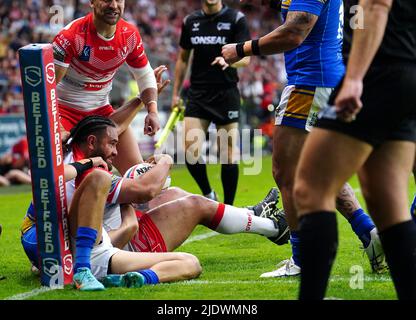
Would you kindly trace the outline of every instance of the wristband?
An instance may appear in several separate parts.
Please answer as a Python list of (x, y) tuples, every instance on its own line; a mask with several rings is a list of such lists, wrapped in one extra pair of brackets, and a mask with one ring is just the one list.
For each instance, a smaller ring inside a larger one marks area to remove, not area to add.
[(252, 54), (256, 56), (257, 56), (261, 55), (259, 45), (259, 39), (256, 39), (251, 41), (251, 46)]
[[(149, 112), (153, 112), (157, 113), (157, 101), (153, 100), (150, 101), (146, 103), (146, 108), (148, 112), (149, 114)], [(152, 104), (155, 104), (155, 107), (153, 109), (155, 110), (148, 110), (150, 109), (149, 106), (150, 105)]]
[(245, 42), (239, 42), (241, 43), (237, 43), (236, 48), (237, 56), (241, 58), (244, 58), (245, 56), (244, 50), (244, 46)]
[(89, 161), (83, 164), (84, 163), (77, 162), (69, 163), (69, 165), (72, 165), (75, 169), (77, 173), (77, 176), (81, 175), (83, 173), (87, 170), (92, 168), (93, 167), (93, 163), (92, 159), (89, 159)]

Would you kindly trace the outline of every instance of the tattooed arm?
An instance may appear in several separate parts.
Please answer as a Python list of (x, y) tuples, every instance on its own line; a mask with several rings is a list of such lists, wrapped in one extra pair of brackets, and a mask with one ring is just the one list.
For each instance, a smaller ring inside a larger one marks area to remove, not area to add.
[[(301, 11), (289, 11), (287, 15), (285, 23), (268, 34), (259, 39), (259, 48), (261, 55), (269, 55), (281, 53), (291, 50), (301, 45), (311, 31), (318, 20), (318, 16), (313, 14)], [(236, 44), (228, 44), (222, 47), (222, 55), (228, 63), (233, 63), (241, 58), (237, 56), (236, 48)], [(251, 40), (245, 42), (243, 47), (244, 55), (248, 56), (253, 55)]]
[(297, 11), (289, 11), (285, 23), (281, 26), (270, 33), (260, 38), (259, 43), (261, 53), (265, 55), (280, 53), (293, 49), (301, 45), (313, 28), (318, 18), (316, 15), (309, 13)]

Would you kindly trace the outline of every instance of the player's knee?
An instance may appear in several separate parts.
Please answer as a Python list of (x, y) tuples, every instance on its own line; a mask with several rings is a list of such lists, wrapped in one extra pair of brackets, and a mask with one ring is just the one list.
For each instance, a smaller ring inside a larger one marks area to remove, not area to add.
[(183, 200), (192, 205), (198, 208), (204, 208), (202, 207), (206, 204), (207, 198), (203, 197), (205, 196), (195, 194), (191, 194), (184, 197), (183, 196)]
[(111, 184), (111, 175), (108, 173), (102, 170), (93, 170), (92, 172), (87, 175), (83, 182), (84, 183), (86, 183), (88, 187), (98, 192), (102, 190), (107, 190), (110, 188)]
[(293, 190), (293, 195), (296, 206), (299, 209), (307, 207), (313, 202), (313, 190), (311, 190), (306, 182), (302, 180), (298, 180), (294, 185)]
[(293, 189), (294, 185), (294, 178), (292, 174), (289, 174), (289, 170), (285, 170), (283, 169), (278, 165), (274, 163), (273, 162), (273, 166), (272, 171), (274, 179), (280, 190), (285, 190), (285, 189), (290, 191)]
[(168, 191), (170, 196), (173, 198), (177, 199), (181, 197), (185, 197), (185, 196), (189, 195), (189, 193), (180, 188), (176, 187), (169, 187)]
[(183, 270), (182, 268), (183, 275), (185, 279), (190, 279), (197, 278), (202, 272), (202, 267), (197, 257), (191, 254), (187, 253), (180, 253), (180, 256), (183, 263)]

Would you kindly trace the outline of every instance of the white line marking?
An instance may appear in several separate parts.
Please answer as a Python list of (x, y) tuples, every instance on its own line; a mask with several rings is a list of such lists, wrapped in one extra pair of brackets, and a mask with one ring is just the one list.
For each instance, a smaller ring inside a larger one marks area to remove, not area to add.
[(197, 241), (203, 240), (211, 237), (219, 235), (220, 234), (214, 231), (213, 231), (211, 232), (210, 232), (194, 236), (191, 237), (186, 240), (182, 245), (184, 245), (192, 242)]
[[(228, 280), (224, 281), (220, 280), (219, 281), (203, 280), (191, 280), (180, 282), (169, 284), (172, 285), (211, 285), (216, 284), (220, 285), (227, 284), (261, 284), (274, 283), (270, 280), (263, 280), (264, 278), (261, 280)], [(374, 276), (369, 276), (364, 278), (364, 282), (375, 282), (373, 283), (382, 282), (392, 282), (391, 278), (387, 276), (382, 276), (378, 277)], [(281, 277), (277, 278), (267, 278), (272, 279), (278, 283), (297, 283), (300, 281), (300, 277)], [(330, 282), (349, 282), (351, 278), (340, 276), (331, 277)]]
[(5, 300), (24, 300), (43, 293), (46, 292), (53, 290), (55, 290), (55, 288), (52, 288), (43, 286), (43, 287), (35, 289), (31, 291), (20, 294), (15, 295), (4, 299)]
[[(47, 287), (41, 287), (28, 292), (23, 293), (12, 296), (4, 299), (5, 300), (24, 300), (52, 290), (54, 289)], [(191, 237), (185, 241), (182, 245), (196, 241), (197, 241), (209, 238), (215, 236), (219, 235), (219, 233), (218, 233), (214, 231), (210, 232), (194, 236)]]

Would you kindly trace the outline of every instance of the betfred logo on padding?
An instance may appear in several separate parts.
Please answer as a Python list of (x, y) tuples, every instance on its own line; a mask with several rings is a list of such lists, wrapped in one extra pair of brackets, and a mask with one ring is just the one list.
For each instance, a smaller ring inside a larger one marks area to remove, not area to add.
[(55, 80), (55, 72), (54, 63), (49, 63), (45, 68), (45, 72), (47, 81), (51, 84), (53, 84)]
[(38, 86), (41, 82), (41, 69), (38, 67), (34, 66), (24, 67), (24, 78), (25, 82), (33, 87), (34, 87)]

